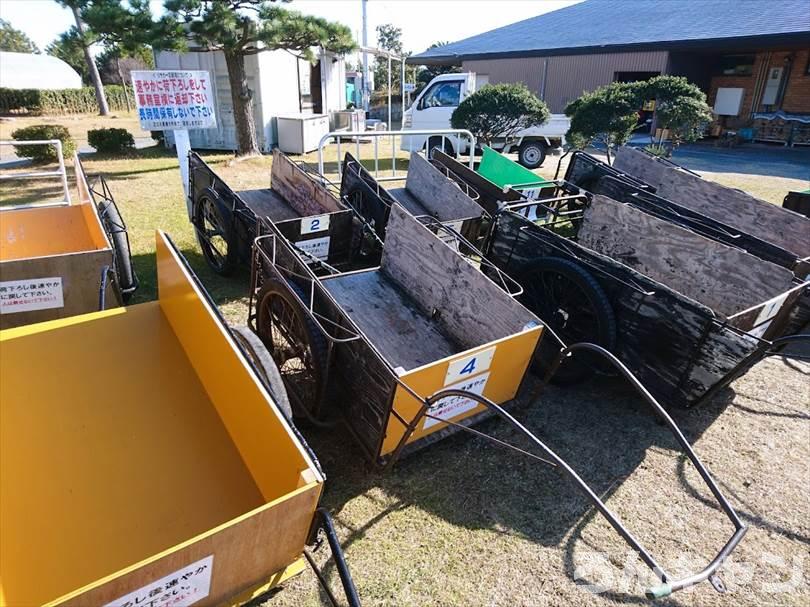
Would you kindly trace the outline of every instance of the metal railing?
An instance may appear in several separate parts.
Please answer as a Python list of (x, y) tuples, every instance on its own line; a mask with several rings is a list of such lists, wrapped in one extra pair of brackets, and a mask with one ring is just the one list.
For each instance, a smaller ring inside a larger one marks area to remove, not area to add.
[(0, 145), (54, 145), (57, 153), (59, 169), (55, 171), (37, 171), (19, 172), (4, 174), (0, 174), (0, 180), (25, 179), (36, 179), (46, 177), (59, 177), (61, 181), (64, 198), (63, 200), (46, 202), (4, 206), (3, 208), (8, 210), (13, 209), (46, 206), (67, 205), (71, 204), (70, 194), (67, 179), (67, 175), (63, 156), (62, 141), (55, 139), (52, 140), (12, 141), (4, 140), (0, 140)]
[[(332, 142), (337, 146), (337, 170), (338, 178), (342, 177), (343, 168), (342, 147), (342, 139), (354, 139), (353, 143), (344, 144), (349, 151), (354, 147), (357, 161), (361, 161), (361, 140), (372, 140), (374, 155), (374, 168), (370, 171), (378, 182), (403, 180), (408, 172), (403, 168), (401, 175), (397, 173), (397, 152), (400, 147), (396, 145), (397, 138), (410, 137), (426, 138), (428, 143), (434, 138), (441, 138), (441, 144), (440, 149), (444, 150), (446, 142), (452, 141), (452, 146), (455, 152), (455, 159), (460, 160), (460, 150), (463, 146), (458, 144), (459, 140), (466, 140), (466, 149), (469, 153), (468, 165), (470, 169), (474, 169), (474, 151), (476, 143), (475, 137), (469, 130), (461, 129), (439, 129), (435, 130), (371, 131), (330, 132), (322, 137), (318, 146), (318, 171), (321, 176), (325, 175), (324, 148)], [(381, 175), (380, 162), (380, 139), (390, 140), (391, 164), (390, 169), (383, 169), (384, 173), (390, 171), (391, 175)]]

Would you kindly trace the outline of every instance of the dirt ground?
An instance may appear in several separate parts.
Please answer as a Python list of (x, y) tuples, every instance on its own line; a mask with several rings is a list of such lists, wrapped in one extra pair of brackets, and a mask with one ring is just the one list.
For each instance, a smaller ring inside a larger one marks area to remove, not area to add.
[[(368, 469), (350, 437), (342, 431), (301, 428), (319, 458), (328, 477), (322, 502), (332, 513), (364, 606), (466, 605), (471, 606), (607, 605), (644, 603), (643, 588), (655, 580), (575, 487), (549, 467), (467, 435), (456, 435), (416, 453), (385, 474)], [(673, 412), (680, 425), (750, 529), (720, 574), (729, 591), (719, 595), (707, 583), (659, 602), (664, 605), (808, 605), (810, 596), (810, 365), (776, 357), (763, 361), (700, 409)], [(537, 382), (532, 379), (513, 413), (578, 470), (667, 570), (676, 575), (697, 569), (710, 560), (731, 534), (731, 527), (712, 502), (698, 475), (679, 453), (671, 436), (645, 409), (643, 402), (618, 381), (601, 380), (569, 389), (549, 387), (536, 396)], [(135, 301), (154, 299), (154, 228), (167, 228), (231, 323), (242, 323), (246, 317), (247, 270), (226, 281), (206, 269), (186, 218), (176, 161), (172, 153), (152, 148), (126, 158), (84, 157), (86, 170), (105, 174), (129, 227), (142, 287)], [(786, 191), (808, 181), (774, 174), (747, 165), (744, 177), (723, 169), (705, 175), (779, 204)], [(208, 153), (206, 157), (232, 187), (269, 183), (269, 158), (229, 164), (227, 154)], [(309, 606), (329, 604), (309, 570), (256, 604)], [(526, 443), (495, 419), (478, 428), (526, 448)], [(549, 158), (541, 173), (552, 177), (557, 158)], [(335, 569), (327, 563), (327, 576), (335, 584)], [(325, 548), (315, 554), (323, 563)]]

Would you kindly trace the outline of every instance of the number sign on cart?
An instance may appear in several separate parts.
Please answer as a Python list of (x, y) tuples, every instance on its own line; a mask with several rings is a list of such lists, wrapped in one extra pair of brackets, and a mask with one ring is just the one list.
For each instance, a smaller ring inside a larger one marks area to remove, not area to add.
[(191, 218), (191, 205), (188, 193), (188, 155), (190, 148), (188, 129), (217, 128), (214, 103), (215, 93), (209, 73), (205, 71), (179, 70), (133, 71), (131, 77), (140, 124), (142, 130), (174, 130), (174, 137), (189, 216)]

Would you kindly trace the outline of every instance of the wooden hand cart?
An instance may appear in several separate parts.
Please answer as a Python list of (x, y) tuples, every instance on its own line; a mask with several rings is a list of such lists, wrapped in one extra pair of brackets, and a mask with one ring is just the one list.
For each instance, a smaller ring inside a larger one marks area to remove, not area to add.
[(350, 209), (322, 182), (311, 177), (307, 171), (278, 150), (274, 150), (270, 188), (234, 191), (194, 152), (189, 153), (189, 192), (191, 208), (191, 220), (195, 227), (199, 243), (206, 261), (215, 272), (224, 275), (231, 274), (239, 262), (246, 262), (250, 259), (251, 245), (257, 233), (256, 225), (259, 219), (273, 222), (279, 230), (311, 264), (317, 267), (327, 265), (343, 269), (350, 265), (359, 246), (360, 229)]
[[(446, 155), (436, 153), (433, 162), (440, 162), (460, 180), (473, 187), (490, 206), (500, 206), (484, 249), (484, 256), (519, 282), (524, 288), (523, 300), (565, 344), (584, 340), (596, 343), (616, 354), (657, 398), (671, 405), (690, 406), (705, 400), (785, 343), (799, 337), (782, 335), (807, 284), (789, 270), (713, 240), (635, 207), (588, 193), (562, 180), (553, 189), (545, 188), (542, 201), (519, 201), (519, 195), (507, 190), (505, 203), (496, 201), (500, 189)], [(594, 365), (574, 365), (572, 360), (564, 379), (578, 380)], [(521, 211), (528, 207), (543, 208), (542, 221), (530, 221)], [(547, 368), (557, 351), (540, 348), (541, 363)]]
[[(157, 235), (158, 301), (0, 331), (0, 513), (0, 605), (204, 605), (246, 601), (303, 569), (304, 546), (324, 527), (332, 549), (339, 549), (327, 515), (317, 509), (324, 478), (313, 455), (259, 380), (262, 372), (238, 346), (220, 315), (167, 236)], [(336, 559), (351, 605), (359, 604), (341, 555)]]
[[(66, 199), (57, 203), (37, 203), (0, 207), (0, 330), (95, 311), (100, 307), (124, 304), (136, 289), (138, 282), (132, 267), (126, 228), (108, 186), (102, 177), (95, 177), (88, 181), (78, 157), (74, 156), (77, 200), (71, 201), (62, 162)], [(38, 177), (41, 171), (22, 175)], [(4, 177), (15, 178), (15, 173)]]
[[(502, 407), (503, 403), (515, 397), (543, 328), (537, 318), (459, 253), (460, 246), (452, 246), (394, 202), (388, 214), (385, 245), (380, 268), (317, 277), (272, 224), (264, 224), (269, 232), (255, 241), (249, 323), (267, 345), (298, 408), (317, 424), (334, 415), (346, 424), (372, 462), (389, 467), (404, 453), (457, 430), (464, 430), (555, 467), (574, 483), (663, 582), (648, 591), (649, 597), (661, 597), (710, 578), (717, 589), (722, 586), (715, 573), (743, 536), (747, 530), (666, 411), (621, 362), (600, 346), (579, 343), (566, 348), (549, 373), (554, 373), (562, 358), (590, 353), (603, 359), (629, 380), (657, 415), (668, 426), (733, 525), (735, 531), (717, 555), (701, 572), (676, 580), (670, 577), (617, 517), (569, 465)], [(482, 433), (469, 426), (487, 412), (501, 417), (531, 444), (530, 452)], [(484, 260), (480, 263), (492, 274), (503, 274)], [(432, 228), (462, 236), (440, 224)]]

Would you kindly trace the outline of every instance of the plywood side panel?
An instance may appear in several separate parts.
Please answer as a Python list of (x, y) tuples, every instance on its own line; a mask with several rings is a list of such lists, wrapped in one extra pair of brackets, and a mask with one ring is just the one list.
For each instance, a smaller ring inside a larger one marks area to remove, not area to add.
[(158, 233), (157, 258), (160, 306), (182, 346), (265, 499), (272, 500), (297, 486), (300, 472), (315, 467), (286, 420), (256, 375), (251, 370), (223, 322), (218, 319), (164, 235)]
[[(37, 310), (0, 315), (0, 329), (5, 329), (97, 311), (99, 307), (99, 293), (101, 282), (102, 269), (106, 266), (112, 267), (112, 254), (110, 249), (13, 261), (0, 262), (0, 281), (12, 281), (44, 278), (61, 277), (64, 307)], [(113, 308), (119, 305), (113, 286), (109, 281), (106, 290), (106, 308)]]
[(389, 220), (381, 269), (410, 295), (426, 313), (442, 324), (450, 337), (467, 349), (520, 332), (530, 322), (539, 322), (538, 318), (511, 297), (398, 205), (393, 206)]
[(680, 170), (669, 170), (663, 175), (658, 195), (700, 212), (719, 221), (725, 222), (744, 231), (796, 253), (800, 257), (810, 256), (810, 219), (799, 214), (756, 198), (748, 194), (690, 174)]
[(322, 185), (316, 182), (307, 175), (284, 154), (277, 149), (274, 149), (271, 173), (271, 187), (280, 195), (303, 217), (322, 214), (341, 210), (341, 206), (335, 197)]
[(431, 215), (442, 221), (453, 221), (473, 217), (480, 217), (482, 213), (481, 208), (455, 184), (419, 153), (413, 152), (410, 158), (406, 183), (406, 188), (428, 211)]
[(677, 170), (656, 160), (644, 152), (628, 146), (622, 146), (617, 150), (613, 164), (613, 168), (637, 178), (657, 188), (659, 187), (663, 179), (663, 175), (668, 171)]
[(144, 563), (136, 565), (93, 586), (53, 604), (62, 607), (83, 607), (87, 605), (103, 605), (213, 554), (211, 586), (209, 595), (193, 605), (201, 607), (214, 606), (262, 582), (300, 558), (320, 495), (320, 483), (312, 483), (281, 500), (250, 513)]
[(596, 194), (591, 204), (586, 208), (583, 223), (578, 236), (580, 244), (615, 259), (726, 316), (734, 314), (775, 296), (791, 288), (793, 272), (740, 250), (706, 238), (687, 229), (655, 217), (633, 207)]

